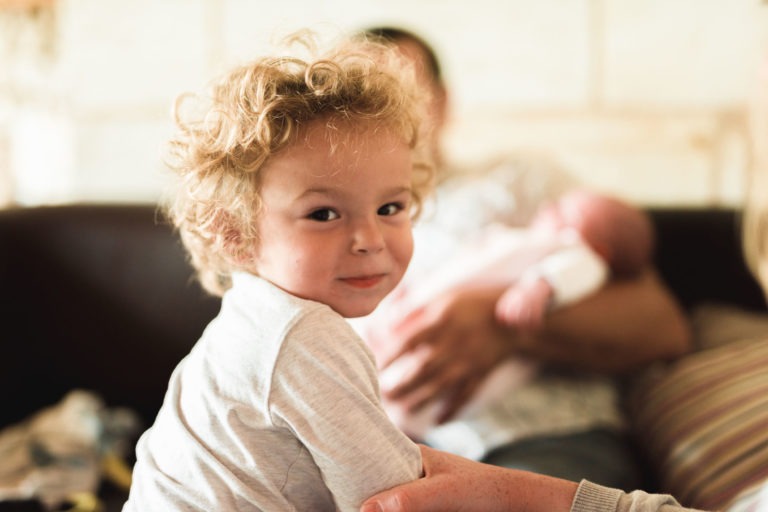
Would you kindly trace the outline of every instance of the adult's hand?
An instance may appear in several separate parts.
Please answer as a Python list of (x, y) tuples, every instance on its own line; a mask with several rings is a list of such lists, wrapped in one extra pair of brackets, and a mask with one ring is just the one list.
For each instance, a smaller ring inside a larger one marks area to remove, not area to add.
[(518, 511), (535, 512), (568, 512), (578, 487), (576, 483), (527, 472), (508, 469), (476, 462), (420, 445), (422, 453), (425, 477), (380, 493), (366, 500), (362, 505), (361, 512), (463, 512), (476, 511), (493, 512), (497, 511), (512, 512)]
[(385, 399), (397, 403), (404, 410), (416, 410), (433, 400), (440, 400), (443, 405), (437, 421), (441, 422), (451, 417), (469, 399), (493, 368), (512, 354), (515, 346), (510, 340), (511, 330), (496, 323), (494, 306), (504, 287), (488, 288), (465, 287), (446, 292), (434, 301), (411, 312), (391, 326), (384, 342), (371, 344), (383, 370), (397, 359), (412, 371), (393, 384), (382, 380), (382, 393)]

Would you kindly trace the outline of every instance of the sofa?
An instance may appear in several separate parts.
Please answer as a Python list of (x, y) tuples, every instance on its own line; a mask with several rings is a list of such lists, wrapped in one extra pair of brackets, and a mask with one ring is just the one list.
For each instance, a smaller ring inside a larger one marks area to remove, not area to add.
[[(196, 341), (210, 319), (218, 312), (219, 300), (204, 293), (194, 279), (178, 237), (152, 204), (74, 204), (0, 210), (0, 289), (5, 297), (0, 313), (4, 354), (0, 358), (0, 388), (5, 397), (0, 413), (0, 428), (18, 423), (35, 412), (60, 400), (72, 388), (96, 392), (108, 406), (126, 407), (136, 412), (145, 426), (150, 425), (161, 404), (170, 372)], [(659, 238), (654, 260), (661, 274), (682, 304), (691, 312), (698, 304), (716, 302), (761, 315), (766, 309), (763, 294), (742, 260), (738, 210), (726, 208), (678, 208), (649, 208)], [(125, 491), (113, 487), (99, 490), (107, 502), (106, 510), (119, 510)]]

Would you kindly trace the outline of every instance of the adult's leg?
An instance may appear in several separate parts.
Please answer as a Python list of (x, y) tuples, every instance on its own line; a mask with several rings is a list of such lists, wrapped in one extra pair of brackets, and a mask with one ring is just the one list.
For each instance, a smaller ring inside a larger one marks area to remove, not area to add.
[(625, 435), (606, 429), (595, 429), (589, 431), (559, 436), (538, 437), (519, 441), (496, 449), (487, 455), (482, 462), (509, 468), (521, 469), (578, 482), (583, 478), (598, 484), (630, 491), (639, 488), (642, 484), (639, 466)]

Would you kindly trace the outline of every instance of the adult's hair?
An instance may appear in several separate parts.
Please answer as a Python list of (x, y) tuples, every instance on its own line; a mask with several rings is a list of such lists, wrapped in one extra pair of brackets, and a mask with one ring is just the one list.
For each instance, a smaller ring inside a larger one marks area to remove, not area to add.
[(441, 65), (436, 53), (431, 45), (418, 35), (406, 29), (390, 26), (369, 27), (364, 32), (366, 35), (381, 39), (386, 42), (397, 43), (404, 41), (410, 41), (418, 45), (423, 52), (426, 58), (427, 70), (431, 79), (440, 87), (444, 87), (444, 83)]
[(293, 37), (288, 47), (311, 53), (309, 59), (286, 55), (262, 58), (235, 68), (213, 83), (209, 97), (183, 95), (177, 100), (174, 115), (179, 132), (170, 140), (171, 168), (179, 176), (177, 187), (166, 201), (165, 212), (179, 232), (201, 284), (210, 293), (220, 295), (231, 286), (231, 273), (238, 270), (255, 271), (251, 266), (253, 253), (259, 242), (256, 220), (260, 210), (260, 173), (271, 157), (298, 141), (309, 125), (318, 122), (325, 123), (332, 145), (356, 143), (350, 129), (387, 129), (402, 137), (414, 152), (413, 192), (416, 211), (431, 180), (431, 167), (421, 155), (422, 145), (418, 139), (423, 102), (413, 74), (396, 50), (379, 42), (349, 38), (323, 52), (317, 51), (314, 39), (305, 35)]

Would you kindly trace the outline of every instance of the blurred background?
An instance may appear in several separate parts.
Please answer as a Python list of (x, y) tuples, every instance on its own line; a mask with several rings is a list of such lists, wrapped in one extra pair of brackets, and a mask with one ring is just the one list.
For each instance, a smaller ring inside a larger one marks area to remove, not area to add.
[(167, 179), (161, 158), (163, 144), (171, 132), (170, 107), (179, 92), (201, 89), (214, 75), (267, 49), (277, 37), (305, 26), (328, 33), (388, 24), (413, 30), (433, 44), (443, 63), (452, 107), (446, 150), (451, 157), (464, 163), (522, 150), (547, 151), (588, 184), (645, 205), (740, 205), (751, 166), (747, 111), (757, 76), (768, 53), (768, 2), (757, 0), (383, 0), (135, 0), (0, 0), (0, 206), (82, 202), (156, 202)]

